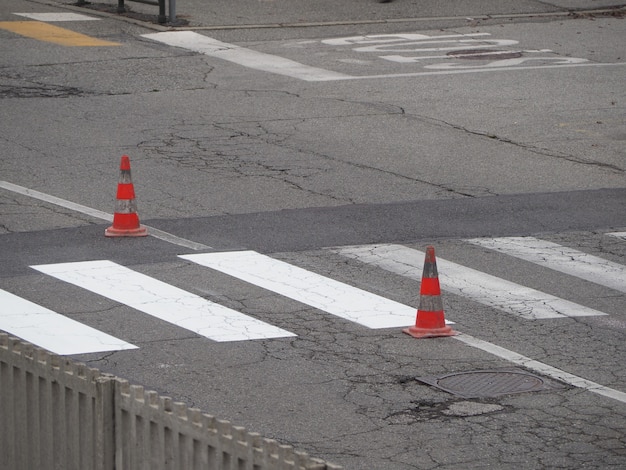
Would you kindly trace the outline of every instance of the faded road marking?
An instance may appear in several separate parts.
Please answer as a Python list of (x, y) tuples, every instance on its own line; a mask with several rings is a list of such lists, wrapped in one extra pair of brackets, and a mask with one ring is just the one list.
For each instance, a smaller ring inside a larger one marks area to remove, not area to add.
[(81, 21), (98, 21), (101, 19), (81, 14), (66, 12), (51, 12), (47, 13), (14, 13), (14, 15), (24, 17), (38, 21), (47, 22), (58, 22)]
[(347, 79), (353, 78), (352, 76), (319, 68), (309, 66), (277, 56), (256, 51), (231, 44), (225, 43), (191, 31), (170, 31), (143, 35), (143, 37), (172, 46), (179, 47), (206, 55), (224, 60), (254, 69), (309, 81), (323, 81)]
[(122, 45), (119, 43), (103, 40), (72, 31), (64, 28), (37, 21), (11, 21), (9, 22), (0, 22), (0, 28), (20, 35), (26, 37), (42, 41), (70, 47), (88, 47), (117, 46)]
[[(607, 315), (601, 312), (482, 272), (439, 258), (438, 259), (440, 285), (444, 290), (499, 310), (527, 319), (544, 319), (568, 317)], [(334, 249), (338, 254), (380, 267), (391, 272), (416, 280), (421, 280), (424, 256), (423, 252), (399, 245), (387, 244), (383, 245), (359, 246)]]
[(501, 238), (482, 238), (466, 240), (470, 243), (521, 259), (616, 290), (626, 293), (626, 266), (570, 248), (551, 242), (531, 237), (503, 237)]

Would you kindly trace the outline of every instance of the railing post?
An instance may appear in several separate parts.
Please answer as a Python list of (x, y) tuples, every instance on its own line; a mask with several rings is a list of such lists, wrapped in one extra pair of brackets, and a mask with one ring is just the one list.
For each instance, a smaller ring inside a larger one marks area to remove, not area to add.
[(165, 0), (158, 0), (159, 5), (158, 24), (162, 24), (166, 23), (167, 17), (166, 19), (165, 8)]
[(170, 24), (174, 24), (176, 21), (176, 0), (169, 0), (169, 20)]
[(115, 438), (114, 434), (115, 430), (114, 395), (114, 378), (107, 376), (101, 376), (96, 379), (95, 413), (96, 451), (96, 470), (114, 470), (115, 466)]

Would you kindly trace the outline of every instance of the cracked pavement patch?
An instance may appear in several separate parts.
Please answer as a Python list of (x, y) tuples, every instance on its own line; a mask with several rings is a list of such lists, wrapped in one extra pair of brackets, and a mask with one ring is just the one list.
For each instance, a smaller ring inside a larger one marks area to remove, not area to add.
[(392, 413), (385, 419), (392, 425), (409, 425), (414, 423), (449, 417), (456, 417), (460, 418), (472, 416), (476, 416), (506, 411), (506, 407), (497, 403), (492, 403), (481, 401), (439, 401), (423, 400), (421, 401), (414, 401), (409, 409)]
[[(5, 98), (63, 98), (88, 95), (88, 93), (78, 88), (50, 84), (40, 83), (32, 81), (25, 82), (17, 80), (7, 80), (4, 78), (5, 83), (0, 85), (0, 99)], [(13, 81), (16, 83), (7, 84), (6, 81)]]

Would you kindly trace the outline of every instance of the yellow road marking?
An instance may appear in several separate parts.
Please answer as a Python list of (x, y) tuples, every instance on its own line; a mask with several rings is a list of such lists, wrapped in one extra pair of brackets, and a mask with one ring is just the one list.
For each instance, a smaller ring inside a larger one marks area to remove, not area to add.
[(0, 28), (27, 37), (42, 41), (49, 42), (65, 46), (80, 46), (84, 47), (103, 46), (119, 46), (119, 43), (102, 40), (95, 38), (60, 27), (37, 21), (12, 21), (8, 22), (0, 22)]

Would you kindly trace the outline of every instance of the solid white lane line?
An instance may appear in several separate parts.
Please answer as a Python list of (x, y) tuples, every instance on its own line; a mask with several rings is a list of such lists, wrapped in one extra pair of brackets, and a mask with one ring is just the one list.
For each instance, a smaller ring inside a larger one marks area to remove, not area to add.
[(504, 237), (500, 238), (481, 238), (466, 240), (470, 243), (531, 262), (566, 274), (570, 275), (626, 293), (626, 266), (570, 248), (551, 242), (531, 237)]
[(222, 342), (285, 337), (294, 337), (293, 333), (268, 324), (153, 278), (107, 260), (32, 266), (36, 270), (118, 302), (213, 340)]
[(484, 351), (513, 363), (535, 371), (546, 376), (559, 380), (568, 384), (621, 402), (626, 404), (626, 393), (602, 385), (564, 371), (544, 363), (532, 359), (515, 352), (499, 346), (479, 339), (466, 334), (461, 334), (453, 338), (466, 344)]
[[(564, 317), (607, 315), (605, 313), (511, 282), (487, 274), (437, 257), (438, 272), (441, 288), (444, 290), (510, 314), (529, 319), (544, 319)], [(378, 266), (384, 269), (420, 281), (423, 268), (424, 253), (401, 245), (385, 244), (337, 248), (332, 250), (341, 255)]]
[(278, 56), (255, 51), (231, 44), (222, 42), (201, 34), (190, 31), (169, 31), (142, 35), (142, 37), (173, 46), (182, 48), (258, 70), (291, 77), (307, 81), (325, 81), (352, 78), (349, 75), (309, 66)]
[[(105, 212), (82, 205), (41, 192), (34, 190), (5, 181), (0, 181), (0, 188), (30, 197), (65, 208), (70, 210), (88, 215), (95, 218), (104, 220), (108, 222), (113, 222), (113, 215)], [(199, 250), (212, 249), (209, 246), (179, 237), (170, 233), (162, 231), (147, 225), (149, 235), (162, 240), (176, 245), (195, 250)]]
[(35, 345), (60, 355), (81, 354), (132, 349), (136, 349), (138, 347), (71, 319), (6, 291), (0, 289), (0, 329), (19, 337)]
[(182, 255), (182, 258), (219, 271), (331, 314), (373, 329), (410, 326), (415, 324), (417, 309), (382, 297), (261, 254), (253, 251), (230, 252)]
[(113, 215), (105, 212), (82, 205), (44, 193), (5, 181), (0, 181), (0, 188), (30, 197), (36, 199), (69, 209), (73, 211), (85, 214), (95, 218), (101, 219), (109, 222), (113, 222)]

